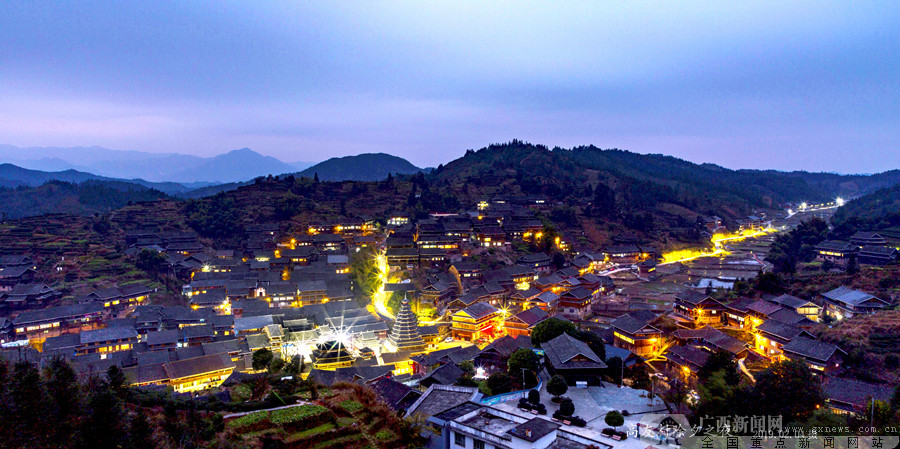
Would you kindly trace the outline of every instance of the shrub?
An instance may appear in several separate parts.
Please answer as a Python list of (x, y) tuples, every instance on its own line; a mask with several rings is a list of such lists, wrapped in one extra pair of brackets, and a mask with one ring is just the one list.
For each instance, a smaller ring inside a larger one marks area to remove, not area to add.
[(375, 438), (380, 441), (388, 441), (393, 439), (397, 436), (396, 435), (395, 433), (388, 429), (382, 429), (375, 434)]
[(573, 401), (569, 398), (565, 398), (560, 401), (559, 411), (561, 415), (568, 416), (573, 416), (575, 413), (575, 407)]
[(568, 385), (566, 381), (562, 376), (558, 375), (554, 375), (548, 382), (547, 386), (547, 390), (550, 394), (558, 397), (566, 393), (568, 389)]
[(359, 402), (352, 400), (345, 400), (338, 404), (342, 409), (351, 414), (354, 414), (364, 409), (364, 405)]
[(527, 396), (528, 402), (529, 402), (533, 404), (539, 404), (540, 402), (540, 392), (536, 389), (534, 389), (529, 391)]
[(616, 427), (620, 426), (624, 424), (624, 418), (622, 414), (617, 411), (613, 410), (606, 414), (605, 419), (605, 423), (611, 426)]

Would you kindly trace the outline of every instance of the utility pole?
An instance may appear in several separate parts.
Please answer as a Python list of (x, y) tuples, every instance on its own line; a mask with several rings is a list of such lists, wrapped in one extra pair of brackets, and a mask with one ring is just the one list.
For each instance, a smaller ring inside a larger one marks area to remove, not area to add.
[(620, 358), (620, 388), (624, 387), (623, 386), (624, 376), (624, 366), (625, 362), (624, 360)]
[(874, 402), (875, 400), (874, 395), (871, 399), (871, 403), (870, 422), (870, 428), (874, 426)]

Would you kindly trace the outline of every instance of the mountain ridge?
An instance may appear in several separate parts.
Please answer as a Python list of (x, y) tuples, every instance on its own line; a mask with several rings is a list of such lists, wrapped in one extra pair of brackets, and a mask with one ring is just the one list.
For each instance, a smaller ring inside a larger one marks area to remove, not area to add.
[(387, 178), (389, 174), (412, 174), (425, 171), (421, 168), (417, 167), (404, 158), (380, 152), (378, 153), (363, 153), (356, 155), (331, 158), (310, 167), (296, 174), (298, 176), (314, 177), (318, 173), (320, 180), (327, 181), (379, 181)]

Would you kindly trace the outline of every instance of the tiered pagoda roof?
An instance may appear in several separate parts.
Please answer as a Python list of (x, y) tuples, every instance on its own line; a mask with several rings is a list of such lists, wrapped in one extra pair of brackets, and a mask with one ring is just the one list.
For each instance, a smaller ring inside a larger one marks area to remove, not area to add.
[(417, 318), (413, 313), (408, 299), (402, 299), (401, 306), (388, 339), (396, 347), (398, 351), (409, 351), (416, 352), (425, 350), (425, 343), (418, 330)]

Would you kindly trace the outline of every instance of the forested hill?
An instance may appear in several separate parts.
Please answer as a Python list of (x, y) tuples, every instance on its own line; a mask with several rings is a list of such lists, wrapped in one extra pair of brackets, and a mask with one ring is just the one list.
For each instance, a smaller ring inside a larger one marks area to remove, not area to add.
[(900, 171), (896, 170), (872, 176), (798, 172), (782, 172), (771, 170), (732, 170), (711, 164), (696, 164), (673, 157), (654, 154), (646, 155), (615, 149), (603, 150), (593, 146), (584, 146), (571, 149), (553, 148), (515, 140), (505, 144), (494, 144), (476, 151), (469, 150), (465, 156), (436, 169), (433, 178), (442, 183), (504, 184), (501, 194), (527, 194), (542, 193), (556, 196), (560, 193), (583, 190), (587, 186), (594, 188), (601, 183), (613, 191), (619, 204), (624, 207), (651, 208), (663, 203), (675, 204), (697, 212), (706, 211), (738, 215), (752, 208), (775, 208), (781, 203), (789, 201), (828, 201), (839, 195), (851, 196), (873, 191), (878, 188), (900, 183)]
[(72, 183), (54, 180), (37, 187), (22, 186), (15, 188), (0, 187), (0, 214), (5, 218), (19, 218), (39, 215), (60, 213), (84, 216), (107, 212), (137, 202), (154, 200), (168, 197), (163, 192), (129, 183), (113, 181), (99, 181), (91, 180), (80, 183)]
[(415, 166), (405, 159), (384, 153), (366, 153), (352, 156), (332, 158), (308, 168), (297, 174), (297, 176), (312, 177), (318, 176), (321, 181), (377, 181), (384, 180), (390, 174), (414, 174), (424, 170)]
[(857, 231), (876, 231), (893, 241), (900, 241), (900, 184), (888, 188), (882, 189), (849, 202), (837, 210), (831, 220), (836, 236), (845, 238)]

